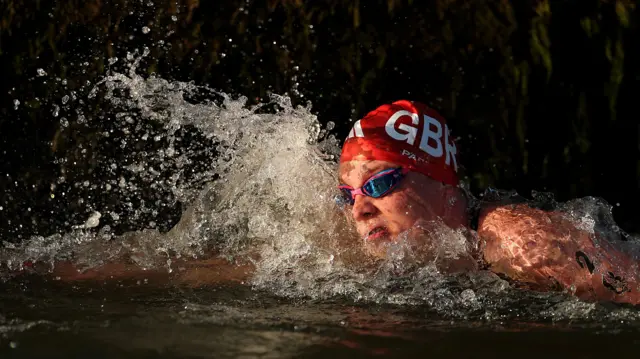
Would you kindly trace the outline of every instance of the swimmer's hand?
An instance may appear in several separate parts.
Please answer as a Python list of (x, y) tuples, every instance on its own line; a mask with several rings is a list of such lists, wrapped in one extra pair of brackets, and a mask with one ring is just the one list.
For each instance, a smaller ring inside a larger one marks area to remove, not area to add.
[(521, 204), (494, 208), (482, 214), (479, 223), (478, 233), (481, 240), (481, 250), (485, 261), (491, 270), (505, 276), (526, 287), (536, 290), (564, 290), (586, 300), (612, 301), (621, 303), (640, 304), (640, 268), (630, 255), (617, 248), (609, 241), (579, 228), (568, 218), (560, 212), (547, 212)]

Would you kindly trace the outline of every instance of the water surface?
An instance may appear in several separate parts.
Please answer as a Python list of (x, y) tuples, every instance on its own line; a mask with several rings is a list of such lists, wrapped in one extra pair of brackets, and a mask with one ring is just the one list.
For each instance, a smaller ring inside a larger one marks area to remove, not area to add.
[(283, 299), (240, 285), (199, 288), (150, 288), (143, 285), (72, 285), (31, 280), (3, 286), (0, 300), (3, 304), (0, 326), (0, 355), (4, 358), (225, 358), (252, 357), (270, 358), (383, 357), (451, 357), (533, 358), (548, 357), (595, 358), (617, 356), (633, 357), (640, 347), (639, 324), (622, 320), (585, 319), (556, 321), (551, 318), (525, 319), (509, 318), (508, 310), (503, 313), (504, 319), (487, 320), (470, 315), (467, 319), (447, 318), (424, 306), (405, 306), (358, 303), (342, 298), (324, 301)]

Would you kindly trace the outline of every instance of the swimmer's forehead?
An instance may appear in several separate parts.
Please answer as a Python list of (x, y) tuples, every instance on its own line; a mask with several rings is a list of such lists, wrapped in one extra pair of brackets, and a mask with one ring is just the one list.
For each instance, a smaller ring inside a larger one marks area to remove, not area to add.
[(352, 185), (359, 185), (348, 183), (350, 181), (367, 179), (376, 173), (385, 170), (385, 169), (397, 167), (398, 165), (390, 162), (377, 160), (354, 160), (341, 163), (339, 167), (339, 179), (341, 183), (346, 183)]

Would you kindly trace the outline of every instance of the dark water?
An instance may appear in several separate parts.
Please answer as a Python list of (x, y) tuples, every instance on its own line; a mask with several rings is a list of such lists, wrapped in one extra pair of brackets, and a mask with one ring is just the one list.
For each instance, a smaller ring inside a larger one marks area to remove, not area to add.
[[(41, 277), (22, 277), (0, 285), (0, 358), (294, 358), (361, 357), (519, 357), (632, 357), (639, 348), (640, 310), (589, 304), (562, 295), (526, 293), (510, 288), (506, 282), (487, 273), (449, 278), (433, 271), (435, 267), (412, 264), (413, 253), (399, 241), (379, 268), (355, 270), (343, 262), (355, 255), (341, 248), (342, 229), (335, 215), (335, 164), (319, 154), (319, 149), (334, 149), (327, 153), (339, 153), (337, 138), (323, 138), (317, 118), (306, 108), (293, 108), (288, 98), (274, 96), (273, 103), (285, 110), (271, 115), (246, 106), (247, 98), (227, 99), (223, 105), (190, 103), (185, 96), (197, 90), (194, 85), (135, 75), (135, 61), (128, 74), (112, 73), (100, 83), (114, 106), (115, 128), (132, 129), (132, 137), (155, 141), (157, 149), (129, 147), (124, 139), (117, 140), (129, 155), (107, 161), (109, 169), (123, 168), (129, 175), (81, 182), (64, 178), (78, 188), (90, 188), (83, 200), (89, 202), (104, 192), (118, 192), (123, 210), (92, 202), (92, 211), (72, 230), (0, 247), (0, 269), (19, 270), (20, 263), (51, 263), (67, 259), (82, 267), (100, 266), (103, 262), (122, 261), (148, 267), (169, 268), (170, 252), (181, 258), (194, 258), (213, 250), (238, 259), (256, 252), (260, 255), (251, 282), (255, 287), (231, 286), (191, 289), (172, 286), (160, 288), (144, 283), (60, 283)], [(158, 187), (171, 192), (186, 207), (181, 221), (166, 234), (156, 229), (157, 214), (139, 200), (141, 187), (161, 194)], [(612, 231), (617, 228), (611, 216), (611, 206), (589, 199), (576, 201), (569, 209), (582, 225), (591, 224), (590, 232), (600, 223)], [(187, 125), (224, 145), (201, 152), (189, 143), (180, 155), (174, 144), (182, 141), (178, 129)], [(464, 255), (463, 234), (438, 226), (437, 247), (445, 254)], [(155, 229), (118, 235), (111, 232), (121, 218), (132, 218)], [(193, 174), (192, 158), (201, 158), (203, 165)], [(162, 124), (156, 132), (148, 133), (146, 124)], [(172, 180), (162, 181), (159, 168)]]
[(639, 326), (637, 322), (591, 320), (520, 320), (516, 318), (489, 320), (479, 318), (453, 319), (434, 313), (426, 307), (367, 304), (338, 299), (327, 301), (297, 300), (278, 298), (240, 286), (211, 287), (202, 289), (176, 288), (149, 288), (143, 284), (76, 285), (48, 283), (36, 279), (2, 285), (1, 290), (2, 316), (0, 320), (0, 358), (301, 358), (364, 357), (533, 358), (556, 357), (587, 358), (636, 357), (640, 346)]

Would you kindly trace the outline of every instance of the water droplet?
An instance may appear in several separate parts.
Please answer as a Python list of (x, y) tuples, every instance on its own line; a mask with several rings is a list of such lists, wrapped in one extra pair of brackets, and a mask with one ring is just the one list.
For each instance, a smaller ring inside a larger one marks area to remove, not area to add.
[(101, 217), (101, 213), (96, 211), (94, 212), (93, 212), (87, 220), (84, 225), (84, 228), (93, 228), (98, 226), (99, 225), (99, 221)]
[(37, 71), (38, 76), (43, 77), (41, 76), (46, 76), (47, 74), (42, 68), (38, 68)]
[(118, 58), (117, 57), (113, 57), (108, 59), (108, 64), (111, 65), (115, 64), (118, 60)]
[(67, 79), (63, 79), (62, 82), (62, 84), (66, 86), (67, 84)]
[(9, 344), (10, 348), (14, 349), (17, 348), (18, 344), (17, 342), (13, 341), (12, 340)]
[(20, 101), (16, 99), (15, 98), (13, 102), (14, 104), (14, 109), (17, 110), (20, 104)]
[(150, 32), (150, 28), (146, 26), (145, 25), (142, 29), (142, 31), (144, 34), (148, 34)]
[(53, 117), (58, 117), (60, 108), (59, 106), (54, 104), (52, 113), (53, 115)]
[(476, 301), (476, 297), (475, 292), (471, 289), (466, 289), (460, 294), (462, 301), (466, 304), (471, 304)]
[(178, 19), (176, 15), (172, 15), (171, 17), (172, 21), (176, 22)]
[(62, 98), (62, 103), (63, 105), (67, 103), (69, 101), (69, 97), (70, 96), (66, 95)]
[(94, 87), (90, 92), (87, 97), (90, 99), (94, 98), (96, 96), (98, 88), (96, 87)]
[(69, 125), (68, 120), (64, 117), (63, 117), (60, 119), (60, 123), (62, 127), (67, 127)]

